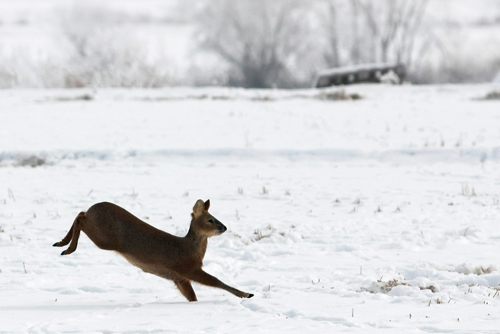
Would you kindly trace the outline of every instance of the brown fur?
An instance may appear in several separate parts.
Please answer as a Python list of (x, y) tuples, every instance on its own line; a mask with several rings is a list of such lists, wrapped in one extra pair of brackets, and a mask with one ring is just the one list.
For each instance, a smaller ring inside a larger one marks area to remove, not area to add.
[(190, 301), (197, 301), (196, 295), (191, 285), (191, 281), (206, 285), (223, 289), (241, 298), (252, 298), (253, 294), (246, 293), (229, 286), (202, 270), (203, 260), (207, 247), (207, 238), (225, 233), (226, 227), (208, 212), (210, 201), (198, 200), (193, 208), (192, 219), (189, 231), (185, 237), (177, 237), (156, 228), (142, 221), (124, 209), (111, 203), (104, 202), (93, 205), (88, 211), (79, 213), (69, 231), (62, 241), (55, 243), (55, 247), (70, 246), (60, 255), (69, 255), (76, 250), (79, 236), (81, 230), (101, 249), (116, 251), (131, 263), (144, 271), (173, 281), (181, 293)]

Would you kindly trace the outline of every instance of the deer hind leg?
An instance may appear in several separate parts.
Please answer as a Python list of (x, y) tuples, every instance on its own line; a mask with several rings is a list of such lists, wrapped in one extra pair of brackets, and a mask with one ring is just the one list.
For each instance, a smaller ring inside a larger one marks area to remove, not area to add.
[(63, 240), (54, 244), (53, 246), (57, 247), (61, 247), (67, 245), (69, 242), (70, 244), (69, 248), (61, 253), (61, 255), (67, 255), (72, 253), (76, 250), (81, 229), (81, 228), (80, 224), (82, 219), (86, 219), (85, 217), (85, 213), (81, 212), (76, 218), (73, 224), (68, 233), (63, 239)]
[(197, 298), (195, 293), (189, 280), (184, 280), (180, 281), (174, 281), (175, 284), (179, 290), (186, 298), (189, 302), (197, 301)]
[(74, 224), (73, 223), (70, 229), (64, 238), (60, 241), (53, 244), (54, 247), (60, 247), (68, 245), (71, 240), (73, 233), (73, 228)]

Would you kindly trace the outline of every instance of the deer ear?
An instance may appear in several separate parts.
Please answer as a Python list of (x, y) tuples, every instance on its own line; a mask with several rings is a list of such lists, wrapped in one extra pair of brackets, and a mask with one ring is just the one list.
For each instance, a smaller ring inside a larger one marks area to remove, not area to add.
[(193, 208), (193, 213), (194, 217), (197, 217), (204, 213), (205, 208), (205, 204), (200, 198), (195, 204)]
[(208, 211), (210, 206), (210, 200), (208, 200), (204, 203), (204, 207), (205, 211)]

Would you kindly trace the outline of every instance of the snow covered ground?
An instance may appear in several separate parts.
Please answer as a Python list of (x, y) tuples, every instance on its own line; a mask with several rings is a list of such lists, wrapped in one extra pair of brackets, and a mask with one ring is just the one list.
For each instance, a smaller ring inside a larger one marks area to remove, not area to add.
[[(322, 100), (319, 91), (270, 91), (227, 89), (101, 90), (97, 92), (72, 90), (0, 90), (0, 333), (368, 333), (376, 331), (395, 333), (448, 332), (498, 332), (500, 320), (500, 187), (500, 101), (476, 101), (492, 90), (493, 86), (382, 86), (362, 85), (349, 87), (346, 93), (359, 93), (364, 99), (353, 101)], [(253, 299), (241, 300), (222, 290), (195, 285), (199, 303), (188, 303), (170, 282), (142, 272), (115, 253), (100, 250), (83, 234), (75, 253), (62, 258), (52, 244), (64, 236), (77, 213), (100, 201), (113, 201), (154, 226), (177, 235), (186, 234), (192, 207), (198, 198), (211, 200), (211, 213), (229, 227), (226, 233), (210, 240), (204, 269), (233, 287), (256, 294)]]

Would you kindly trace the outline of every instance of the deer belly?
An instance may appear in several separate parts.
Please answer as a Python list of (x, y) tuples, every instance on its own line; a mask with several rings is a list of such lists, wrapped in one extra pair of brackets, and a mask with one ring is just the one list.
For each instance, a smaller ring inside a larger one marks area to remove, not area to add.
[(144, 272), (152, 274), (167, 279), (176, 281), (184, 278), (161, 264), (144, 261), (133, 256), (125, 254), (121, 254), (128, 262), (144, 271)]

